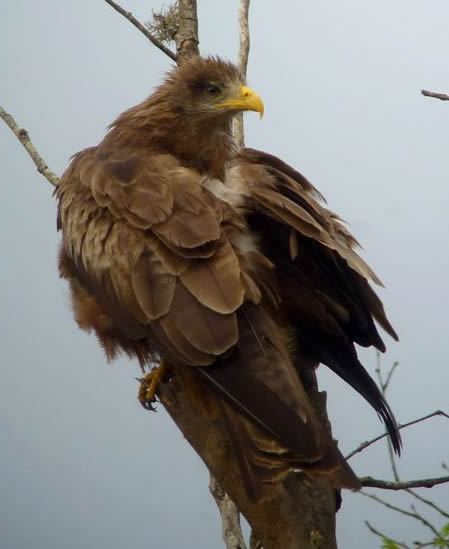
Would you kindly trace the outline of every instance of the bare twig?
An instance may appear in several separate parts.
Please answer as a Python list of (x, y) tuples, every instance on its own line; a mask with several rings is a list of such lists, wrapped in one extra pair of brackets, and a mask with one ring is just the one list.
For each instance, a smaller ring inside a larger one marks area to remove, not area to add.
[[(414, 549), (422, 549), (425, 547), (437, 547), (437, 545), (435, 545), (435, 540), (431, 540), (433, 541), (428, 541), (427, 543), (413, 542), (415, 546)], [(444, 544), (442, 547), (446, 547)]]
[(378, 377), (379, 383), (382, 393), (383, 393), (384, 389), (384, 384), (381, 369), (381, 356), (380, 351), (376, 350), (376, 364), (375, 373), (376, 373)]
[(385, 395), (394, 373), (396, 369), (400, 363), (397, 361), (394, 362), (387, 375), (386, 381), (384, 383), (381, 368), (381, 353), (378, 351), (376, 351), (376, 367), (375, 371), (378, 377), (379, 383), (380, 388), (383, 395)]
[[(394, 372), (399, 363), (397, 362), (394, 363), (388, 372), (386, 381), (384, 383), (381, 369), (380, 356), (380, 352), (378, 351), (376, 352), (377, 366), (375, 371), (378, 377), (378, 382), (381, 389), (382, 395), (385, 396), (389, 384), (392, 378)], [(387, 438), (387, 445), (390, 463), (392, 469), (393, 477), (396, 482), (400, 481), (399, 473), (397, 469), (396, 464), (392, 443), (390, 438)]]
[[(398, 425), (398, 429), (403, 429), (421, 422), (436, 416), (443, 416), (449, 419), (449, 415), (441, 410), (437, 410), (427, 415), (417, 419), (401, 425), (401, 424)], [(388, 435), (388, 433), (384, 433), (368, 441), (362, 443), (355, 449), (348, 454), (345, 459), (347, 460), (351, 458), (358, 453), (362, 452), (365, 449)]]
[(18, 138), (32, 159), (38, 170), (54, 187), (58, 184), (59, 180), (55, 173), (50, 170), (45, 162), (37, 151), (32, 142), (27, 131), (24, 129), (19, 127), (14, 118), (0, 106), (0, 116)]
[(395, 370), (399, 365), (399, 361), (395, 361), (392, 366), (388, 374), (385, 382), (383, 385), (382, 390), (385, 395)]
[[(239, 47), (239, 69), (243, 76), (246, 77), (250, 45), (250, 41), (248, 17), (250, 0), (240, 0), (239, 15), (240, 40)], [(234, 119), (233, 126), (234, 136), (237, 146), (240, 148), (244, 147), (244, 136), (243, 113), (239, 113)]]
[(405, 491), (409, 493), (418, 500), (423, 503), (427, 505), (439, 513), (443, 516), (447, 518), (449, 518), (449, 513), (445, 511), (445, 510), (438, 506), (433, 502), (429, 500), (428, 500), (417, 493), (410, 489), (405, 489)]
[(438, 99), (444, 101), (449, 101), (449, 95), (446, 94), (433, 92), (426, 90), (423, 89), (421, 92), (424, 96)]
[[(387, 441), (387, 445), (389, 458), (392, 471), (393, 477), (396, 482), (400, 482), (400, 478), (398, 470), (396, 464), (395, 456), (393, 448), (391, 441), (391, 440), (388, 436)], [(384, 391), (383, 394), (385, 394)]]
[(223, 539), (225, 543), (226, 549), (246, 549), (246, 546), (242, 532), (240, 522), (240, 514), (236, 506), (215, 478), (211, 473), (209, 488), (211, 493), (214, 498), (220, 513), (222, 524), (222, 531)]
[(373, 494), (368, 493), (361, 490), (359, 493), (383, 505), (389, 509), (414, 519), (420, 522), (430, 530), (438, 539), (440, 536), (440, 534), (433, 525), (426, 520), (423, 516), (416, 512), (416, 509), (411, 505), (412, 511), (408, 511), (400, 507), (394, 505)]
[(359, 478), (363, 487), (370, 487), (396, 491), (399, 490), (414, 488), (431, 488), (434, 486), (442, 484), (449, 483), (449, 476), (413, 480), (411, 481), (387, 481), (373, 478), (373, 477), (368, 476)]
[(394, 480), (399, 483), (400, 479), (400, 478), (396, 463), (395, 457), (392, 445), (390, 438), (387, 438), (387, 444), (390, 463), (393, 475)]
[(129, 21), (143, 34), (152, 42), (152, 44), (158, 48), (169, 57), (173, 60), (177, 62), (177, 55), (173, 52), (163, 44), (141, 23), (133, 16), (131, 12), (127, 11), (118, 4), (112, 0), (105, 0), (109, 5)]
[(371, 532), (377, 536), (383, 538), (381, 539), (386, 539), (390, 540), (400, 547), (404, 549), (410, 549), (410, 547), (404, 543), (396, 540), (390, 537), (383, 534), (379, 531), (374, 528), (368, 521), (364, 521), (367, 527)]
[[(442, 483), (449, 482), (449, 477), (441, 477), (437, 479), (424, 479), (406, 482), (401, 482), (394, 455), (392, 445), (390, 439), (388, 439), (388, 450), (394, 481), (379, 481), (370, 477), (361, 480), (363, 486), (369, 486), (379, 488), (397, 490), (404, 490), (410, 493), (415, 498), (431, 507), (444, 515), (445, 512), (432, 502), (427, 500), (411, 490), (412, 487), (431, 487)], [(391, 504), (379, 497), (362, 491), (361, 494), (381, 504), (390, 509), (414, 519), (420, 522), (433, 533), (436, 540), (441, 537), (437, 529), (421, 514), (417, 510), (413, 505), (410, 506), (411, 512), (405, 509)], [(395, 362), (390, 369), (384, 382), (380, 362), (380, 356), (377, 352), (377, 359), (376, 372), (378, 379), (382, 394), (385, 395), (394, 373), (399, 363)], [(448, 417), (443, 411), (439, 410), (409, 424), (413, 424), (425, 420), (436, 415), (441, 415)], [(434, 542), (428, 543), (414, 542), (415, 547), (420, 548), (432, 546)], [(378, 535), (370, 525), (366, 523), (372, 532)]]

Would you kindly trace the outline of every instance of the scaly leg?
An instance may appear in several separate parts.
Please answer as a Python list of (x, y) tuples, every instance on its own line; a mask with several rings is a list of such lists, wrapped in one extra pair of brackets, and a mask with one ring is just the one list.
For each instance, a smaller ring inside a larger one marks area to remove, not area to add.
[(139, 380), (141, 384), (138, 394), (138, 399), (144, 408), (151, 410), (155, 410), (151, 403), (155, 402), (155, 398), (158, 386), (161, 381), (168, 372), (170, 368), (168, 363), (163, 359), (159, 362), (159, 366), (153, 369), (143, 378)]

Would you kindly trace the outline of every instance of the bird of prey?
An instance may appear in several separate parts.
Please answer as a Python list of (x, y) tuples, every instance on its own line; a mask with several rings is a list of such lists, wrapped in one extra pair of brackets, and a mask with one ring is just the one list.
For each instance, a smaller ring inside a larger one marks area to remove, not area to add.
[[(361, 394), (373, 407), (385, 423), (396, 452), (400, 453), (401, 438), (391, 409), (358, 358), (354, 344), (386, 350), (375, 322), (396, 340), (397, 336), (369, 282), (382, 283), (355, 250), (357, 243), (340, 218), (323, 205), (324, 198), (306, 178), (274, 155), (247, 148), (237, 151), (232, 132), (232, 117), (243, 111), (264, 112), (260, 96), (247, 86), (237, 67), (216, 57), (196, 57), (170, 71), (161, 85), (146, 100), (123, 113), (112, 123), (103, 141), (76, 154), (57, 187), (58, 229), (63, 230), (59, 266), (61, 276), (69, 281), (75, 318), (81, 329), (94, 330), (109, 360), (122, 351), (138, 359), (143, 368), (159, 355), (165, 367), (184, 375), (194, 405), (201, 411), (201, 398), (213, 402), (226, 428), (249, 496), (258, 498), (267, 483), (277, 481), (293, 468), (328, 479), (335, 486), (357, 489), (360, 484), (312, 406), (302, 380), (307, 369), (324, 363)], [(154, 400), (160, 374), (152, 374), (142, 400)]]

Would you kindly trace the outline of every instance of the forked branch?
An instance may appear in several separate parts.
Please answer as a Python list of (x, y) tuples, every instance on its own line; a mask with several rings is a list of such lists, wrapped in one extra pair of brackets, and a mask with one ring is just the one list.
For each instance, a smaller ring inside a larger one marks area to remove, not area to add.
[[(429, 419), (436, 416), (443, 416), (449, 419), (449, 415), (441, 410), (437, 410), (427, 415), (404, 424), (399, 424), (397, 428), (401, 430)], [(349, 460), (356, 454), (361, 452), (373, 444), (384, 438), (388, 436), (388, 433), (384, 433), (368, 441), (363, 442), (355, 449), (348, 454), (345, 459)]]

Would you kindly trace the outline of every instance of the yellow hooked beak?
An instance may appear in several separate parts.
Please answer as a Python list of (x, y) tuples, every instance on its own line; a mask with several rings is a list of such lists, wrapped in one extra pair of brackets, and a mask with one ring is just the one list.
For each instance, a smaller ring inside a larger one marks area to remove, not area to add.
[(242, 86), (240, 89), (239, 97), (235, 98), (216, 104), (216, 108), (228, 108), (240, 110), (249, 110), (257, 112), (260, 114), (260, 118), (262, 118), (264, 113), (264, 106), (261, 98), (255, 91), (248, 87)]

